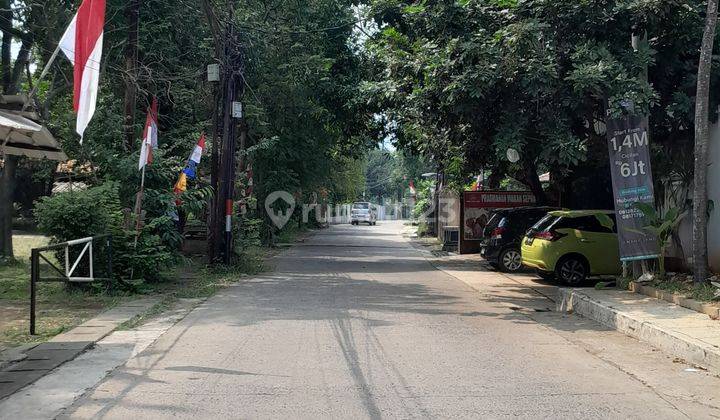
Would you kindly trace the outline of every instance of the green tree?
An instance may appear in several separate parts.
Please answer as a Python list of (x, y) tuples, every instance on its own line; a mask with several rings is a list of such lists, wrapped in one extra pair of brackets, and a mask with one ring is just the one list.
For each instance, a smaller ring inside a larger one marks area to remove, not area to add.
[[(477, 172), (483, 168), (521, 180), (542, 202), (550, 192), (568, 199), (578, 194), (577, 182), (583, 177), (594, 180), (584, 184), (607, 185), (609, 177), (604, 127), (607, 100), (610, 112), (619, 112), (621, 102), (632, 102), (636, 112), (650, 114), (659, 177), (687, 172), (686, 149), (692, 140), (688, 127), (694, 126), (692, 103), (695, 79), (692, 70), (696, 65), (702, 30), (701, 5), (678, 2), (606, 2), (471, 0), (451, 3), (372, 1), (370, 13), (380, 29), (367, 42), (367, 60), (372, 76), (363, 86), (364, 98), (377, 113), (385, 116), (398, 141), (398, 146), (430, 156), (442, 172), (454, 166), (460, 158), (463, 173)], [(632, 31), (647, 31), (650, 41), (635, 52), (629, 47)], [(538, 181), (538, 173), (551, 172), (554, 185), (546, 192)], [(519, 150), (522, 160), (516, 164), (506, 161), (507, 148)], [(717, 95), (711, 95), (711, 104), (717, 104)], [(643, 76), (649, 65), (649, 81)]]

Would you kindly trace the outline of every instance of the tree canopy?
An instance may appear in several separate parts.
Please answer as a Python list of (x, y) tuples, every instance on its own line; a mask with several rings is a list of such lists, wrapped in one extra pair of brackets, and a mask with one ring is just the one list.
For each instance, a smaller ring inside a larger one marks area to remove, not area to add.
[[(668, 159), (669, 153), (688, 146), (692, 140), (694, 81), (703, 22), (703, 5), (677, 1), (586, 1), (484, 0), (401, 2), (384, 0), (371, 2), (369, 13), (380, 28), (367, 43), (367, 58), (373, 71), (371, 79), (363, 82), (363, 93), (368, 104), (390, 121), (399, 145), (433, 157), (442, 168), (456, 166), (460, 158), (464, 176), (484, 168), (515, 177), (529, 186), (542, 202), (548, 193), (572, 198), (574, 184), (599, 175), (608, 184), (607, 152), (604, 140), (605, 111), (620, 113), (621, 104), (632, 103), (638, 112), (649, 113), (661, 174), (685, 174), (688, 167), (687, 153), (679, 159)], [(556, 191), (544, 191), (538, 180), (538, 173), (551, 171)], [(517, 149), (523, 159), (512, 165), (505, 156), (509, 148)], [(648, 41), (631, 48), (633, 32)], [(719, 75), (716, 66), (713, 81)]]

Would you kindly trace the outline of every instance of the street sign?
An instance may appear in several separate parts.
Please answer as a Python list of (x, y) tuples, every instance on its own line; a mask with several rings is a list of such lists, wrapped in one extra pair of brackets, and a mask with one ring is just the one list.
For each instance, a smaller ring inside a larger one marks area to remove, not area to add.
[(656, 238), (649, 234), (643, 234), (644, 214), (635, 206), (638, 202), (647, 203), (654, 206), (654, 191), (650, 161), (648, 119), (644, 117), (627, 115), (619, 118), (607, 117), (607, 134), (612, 181), (621, 261), (631, 261), (657, 258), (659, 254), (659, 248)]

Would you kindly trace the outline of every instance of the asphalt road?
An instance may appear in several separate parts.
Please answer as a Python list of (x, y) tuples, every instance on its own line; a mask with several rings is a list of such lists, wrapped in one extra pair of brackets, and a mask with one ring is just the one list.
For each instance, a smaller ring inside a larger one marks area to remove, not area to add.
[[(61, 417), (137, 419), (146, 418), (502, 418), (699, 418), (712, 413), (685, 397), (683, 408), (651, 383), (662, 383), (673, 372), (671, 363), (653, 367), (655, 377), (645, 380), (622, 367), (633, 355), (625, 355), (614, 363), (568, 338), (574, 331), (561, 330), (516, 310), (497, 299), (490, 299), (433, 266), (400, 235), (400, 223), (381, 223), (374, 227), (337, 226), (319, 233), (278, 257), (276, 271), (226, 289), (197, 308), (146, 350), (109, 375), (101, 384), (74, 403)], [(618, 336), (615, 348), (636, 348)]]

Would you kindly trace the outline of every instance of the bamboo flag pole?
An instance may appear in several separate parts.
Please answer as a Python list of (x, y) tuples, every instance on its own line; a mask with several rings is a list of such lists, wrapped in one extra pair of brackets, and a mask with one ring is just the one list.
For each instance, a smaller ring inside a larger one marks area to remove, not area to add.
[[(141, 227), (142, 207), (145, 179), (146, 165), (143, 166), (141, 173), (141, 179), (140, 188), (138, 193), (136, 197), (135, 212), (136, 216), (135, 230), (134, 245), (133, 245), (135, 253), (137, 252), (137, 247), (139, 239)], [(132, 281), (134, 277), (134, 268), (132, 266), (130, 276), (130, 281)]]
[(28, 94), (27, 102), (26, 100), (24, 104), (23, 103), (22, 112), (26, 110), (29, 104), (33, 99), (36, 94), (41, 82), (47, 75), (50, 69), (57, 57), (60, 51), (60, 44), (58, 44), (42, 71), (34, 86)]

